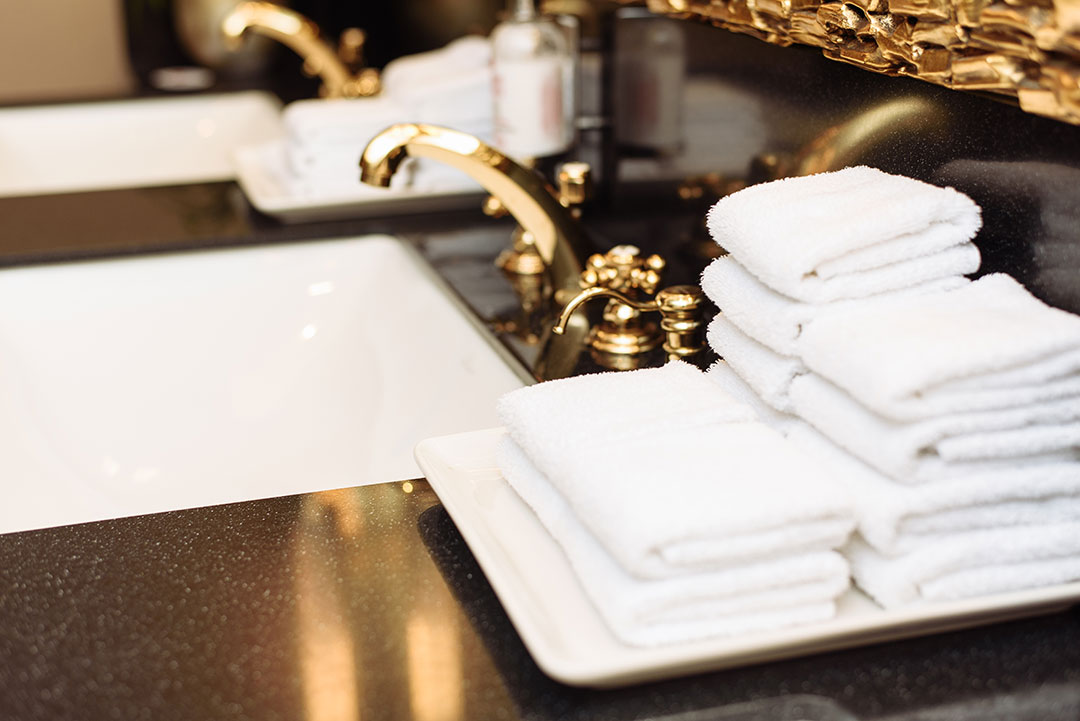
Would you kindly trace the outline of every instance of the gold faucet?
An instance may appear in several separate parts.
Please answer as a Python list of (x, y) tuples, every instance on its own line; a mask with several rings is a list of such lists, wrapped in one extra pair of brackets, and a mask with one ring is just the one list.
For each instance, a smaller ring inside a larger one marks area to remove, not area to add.
[(556, 335), (565, 333), (577, 309), (593, 298), (606, 297), (613, 299), (621, 305), (639, 312), (659, 312), (662, 318), (660, 326), (665, 336), (663, 347), (669, 359), (693, 360), (704, 348), (702, 337), (702, 307), (705, 296), (699, 287), (688, 285), (677, 285), (658, 291), (653, 299), (647, 302), (631, 299), (619, 291), (601, 286), (594, 286), (586, 288), (565, 306), (553, 330)]
[(249, 31), (260, 33), (291, 47), (303, 60), (305, 73), (322, 78), (320, 96), (327, 98), (350, 98), (372, 96), (380, 91), (380, 79), (377, 69), (366, 68), (353, 73), (346, 63), (358, 57), (363, 40), (362, 31), (351, 29), (345, 35), (341, 53), (346, 61), (322, 38), (318, 26), (310, 20), (291, 10), (271, 2), (250, 1), (241, 3), (222, 20), (222, 31), (230, 48), (238, 49), (245, 33)]
[(366, 147), (360, 160), (361, 180), (370, 185), (388, 188), (392, 176), (406, 157), (430, 158), (449, 165), (468, 174), (501, 203), (531, 238), (539, 255), (549, 272), (557, 303), (575, 293), (587, 244), (583, 231), (570, 210), (560, 203), (550, 185), (537, 173), (524, 167), (475, 137), (459, 131), (425, 124), (407, 123), (392, 126), (375, 136)]

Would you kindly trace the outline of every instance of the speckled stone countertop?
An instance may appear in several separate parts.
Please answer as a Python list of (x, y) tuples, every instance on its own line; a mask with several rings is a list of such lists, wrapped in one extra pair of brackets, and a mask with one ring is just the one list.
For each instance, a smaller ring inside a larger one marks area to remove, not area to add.
[(572, 689), (549, 679), (535, 666), (462, 539), (426, 481), (416, 480), (174, 512), (0, 536), (0, 719), (377, 719), (426, 721), (468, 719), (635, 719), (710, 720), (989, 719), (1074, 720), (1080, 717), (1080, 612), (1074, 611), (954, 633), (613, 690)]

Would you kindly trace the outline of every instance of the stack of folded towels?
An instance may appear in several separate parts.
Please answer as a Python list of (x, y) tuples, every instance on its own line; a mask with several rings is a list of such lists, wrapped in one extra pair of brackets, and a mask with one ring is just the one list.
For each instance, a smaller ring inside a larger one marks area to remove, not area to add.
[(625, 643), (646, 646), (766, 630), (828, 619), (835, 614), (835, 599), (849, 587), (849, 566), (837, 552), (855, 527), (850, 498), (843, 486), (813, 464), (808, 454), (758, 420), (752, 408), (736, 399), (694, 367), (677, 360), (661, 368), (581, 376), (522, 388), (501, 398), (496, 410), (507, 431), (497, 451), (498, 466), (507, 480), (562, 547), (581, 584), (612, 632)]
[[(445, 126), (489, 140), (493, 133), (491, 50), (488, 38), (467, 35), (435, 51), (400, 58), (388, 64), (381, 75), (382, 93), (371, 98), (296, 101), (283, 112), (285, 165), (291, 190), (295, 196), (314, 198), (346, 196), (369, 190), (359, 184), (358, 160), (371, 137), (395, 123), (418, 122)], [(477, 183), (461, 172), (437, 162), (412, 162), (408, 169), (395, 175), (394, 187), (407, 187), (421, 192), (478, 189)]]
[(853, 495), (860, 532), (845, 549), (856, 583), (885, 607), (1016, 590), (1080, 579), (1080, 317), (1044, 305), (1008, 275), (992, 274), (970, 282), (962, 276), (977, 269), (980, 255), (970, 241), (980, 227), (979, 207), (957, 191), (862, 167), (754, 186), (721, 200), (708, 215), (711, 234), (731, 253), (708, 266), (701, 286), (722, 311), (709, 326), (709, 342), (727, 363), (709, 372), (724, 388), (765, 401), (774, 427), (831, 467)]

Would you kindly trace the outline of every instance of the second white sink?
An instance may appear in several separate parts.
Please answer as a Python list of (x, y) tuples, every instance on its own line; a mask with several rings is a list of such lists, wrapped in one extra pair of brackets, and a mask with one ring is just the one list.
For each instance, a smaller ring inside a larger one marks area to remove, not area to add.
[(0, 526), (2, 532), (416, 477), (421, 475), (412, 458), (413, 444), (426, 437), (493, 426), (496, 397), (523, 384), (519, 377), (437, 285), (414, 253), (394, 238), (376, 237), (7, 270), (0, 271), (0, 474), (3, 481)]

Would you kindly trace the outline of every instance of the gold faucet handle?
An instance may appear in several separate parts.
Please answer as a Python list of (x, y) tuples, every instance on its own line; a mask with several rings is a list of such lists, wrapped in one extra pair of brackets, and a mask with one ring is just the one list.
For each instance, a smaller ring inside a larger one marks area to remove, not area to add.
[(625, 292), (636, 297), (639, 293), (652, 294), (660, 284), (662, 272), (666, 266), (666, 262), (661, 256), (654, 254), (643, 258), (637, 245), (621, 244), (613, 247), (604, 254), (594, 254), (588, 258), (585, 270), (581, 273), (580, 284), (582, 288), (601, 287)]
[(586, 288), (566, 304), (553, 330), (554, 334), (563, 335), (571, 317), (576, 310), (593, 298), (600, 297), (612, 298), (640, 312), (658, 311), (662, 317), (660, 325), (665, 334), (664, 349), (668, 354), (669, 359), (684, 359), (699, 353), (704, 347), (702, 330), (704, 294), (699, 287), (690, 285), (679, 285), (662, 289), (651, 301), (641, 302), (630, 298), (616, 290), (597, 286)]
[(378, 70), (364, 67), (365, 62), (364, 51), (367, 40), (367, 34), (360, 28), (351, 27), (345, 29), (339, 37), (338, 52), (339, 59), (352, 74), (351, 78), (343, 91), (346, 97), (370, 97), (378, 94), (381, 90), (381, 77)]
[(364, 64), (364, 49), (367, 39), (366, 34), (361, 28), (351, 27), (343, 30), (339, 38), (338, 55), (342, 62), (354, 72), (360, 70)]

